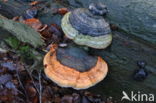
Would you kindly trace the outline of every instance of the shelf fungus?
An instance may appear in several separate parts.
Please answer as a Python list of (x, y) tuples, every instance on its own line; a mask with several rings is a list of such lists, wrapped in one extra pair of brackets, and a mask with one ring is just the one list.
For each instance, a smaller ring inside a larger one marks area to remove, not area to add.
[(62, 20), (61, 26), (67, 38), (72, 39), (76, 44), (81, 45), (82, 45), (98, 49), (103, 49), (107, 47), (111, 44), (112, 38), (112, 36), (110, 26), (104, 18), (103, 18), (107, 13), (108, 12), (106, 7), (104, 4), (98, 3), (94, 3), (96, 4), (91, 4), (88, 9), (84, 8), (79, 8), (65, 14)]
[(101, 57), (91, 56), (86, 53), (83, 49), (71, 46), (69, 46), (64, 48), (60, 47), (57, 47), (55, 51), (53, 47), (49, 52), (48, 52), (44, 58), (44, 69), (45, 73), (47, 76), (48, 77), (57, 84), (62, 87), (71, 87), (78, 90), (81, 89), (85, 89), (93, 86), (101, 81), (106, 77), (108, 70), (107, 64), (106, 63)]

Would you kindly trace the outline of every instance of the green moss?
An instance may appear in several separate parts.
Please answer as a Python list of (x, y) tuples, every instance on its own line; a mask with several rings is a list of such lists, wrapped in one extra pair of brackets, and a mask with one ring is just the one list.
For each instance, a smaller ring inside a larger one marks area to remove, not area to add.
[(10, 38), (6, 38), (5, 41), (10, 47), (10, 48), (14, 50), (20, 55), (22, 60), (27, 63), (29, 64), (33, 63), (33, 61), (35, 57), (35, 55), (33, 53), (33, 48), (32, 48), (28, 45), (23, 45), (17, 38), (13, 37), (8, 37)]
[(33, 49), (28, 46), (23, 46), (19, 48), (19, 53), (21, 56), (22, 62), (23, 60), (26, 64), (31, 65), (34, 63), (35, 57), (35, 56), (32, 51), (32, 50)]
[(20, 44), (19, 40), (14, 37), (10, 37), (6, 39), (5, 40), (10, 47), (14, 49), (17, 49), (18, 48)]

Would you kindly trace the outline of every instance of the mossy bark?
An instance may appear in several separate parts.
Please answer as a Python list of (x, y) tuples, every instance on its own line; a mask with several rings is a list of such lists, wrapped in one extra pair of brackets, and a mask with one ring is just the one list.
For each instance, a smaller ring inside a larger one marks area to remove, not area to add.
[[(156, 0), (98, 0), (100, 2), (104, 3), (108, 7), (109, 13), (107, 17), (110, 22), (117, 25), (117, 26), (131, 35), (148, 42), (151, 44), (156, 45), (156, 11), (155, 13), (156, 7)], [(88, 5), (93, 2), (97, 2), (97, 0), (67, 0), (68, 1), (70, 5), (72, 5), (76, 7), (82, 7), (88, 8)], [(78, 5), (80, 6), (77, 6)]]
[(30, 6), (23, 2), (21, 1), (20, 3), (20, 0), (19, 1), (19, 2), (13, 0), (9, 0), (6, 2), (5, 2), (2, 0), (0, 0), (0, 14), (10, 19), (11, 19), (16, 16), (20, 16), (24, 14), (25, 12)]
[[(125, 92), (130, 93), (130, 91), (133, 91), (137, 93), (139, 91), (142, 93), (152, 93), (156, 95), (156, 81), (155, 83), (156, 77), (156, 49), (153, 48), (141, 42), (124, 35), (122, 34), (124, 33), (114, 32), (113, 38), (113, 42), (111, 46), (111, 47), (106, 50), (91, 50), (91, 51), (93, 54), (102, 56), (104, 60), (106, 60), (109, 65), (109, 72), (107, 78), (99, 84), (89, 90), (99, 93), (104, 94), (115, 97), (120, 100), (123, 95), (122, 94), (123, 89)], [(136, 81), (133, 79), (133, 75), (135, 70), (139, 69), (139, 67), (137, 65), (137, 61), (141, 61), (143, 60), (147, 62), (147, 64), (146, 69), (150, 72), (147, 78), (143, 81), (142, 82)]]

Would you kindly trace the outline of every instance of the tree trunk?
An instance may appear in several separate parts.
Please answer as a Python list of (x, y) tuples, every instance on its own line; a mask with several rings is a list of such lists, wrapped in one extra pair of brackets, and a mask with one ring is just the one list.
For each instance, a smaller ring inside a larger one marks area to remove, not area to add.
[[(130, 91), (133, 91), (137, 93), (139, 91), (142, 93), (152, 93), (156, 95), (156, 81), (155, 83), (156, 77), (156, 49), (152, 47), (134, 39), (129, 37), (125, 34), (120, 32), (114, 32), (113, 38), (113, 42), (111, 46), (111, 48), (109, 48), (106, 50), (92, 50), (91, 52), (97, 55), (99, 55), (101, 56), (106, 60), (109, 65), (109, 73), (106, 79), (91, 89), (90, 90), (95, 92), (112, 96), (118, 98), (116, 99), (121, 99), (122, 95), (122, 91), (126, 91), (126, 92), (130, 93)], [(140, 68), (137, 65), (137, 61), (142, 61), (142, 60), (147, 62), (147, 64), (146, 69), (150, 72), (146, 79), (143, 81), (142, 82), (136, 81), (133, 78), (134, 71), (135, 71)]]

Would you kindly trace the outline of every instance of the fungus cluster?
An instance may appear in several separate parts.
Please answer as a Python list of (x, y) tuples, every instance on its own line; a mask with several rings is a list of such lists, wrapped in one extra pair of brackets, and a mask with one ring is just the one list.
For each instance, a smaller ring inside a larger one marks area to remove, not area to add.
[[(106, 76), (108, 71), (108, 68), (107, 63), (101, 58), (102, 57), (89, 55), (85, 50), (76, 46), (69, 46), (62, 48), (63, 47), (54, 46), (56, 47), (52, 47), (50, 51), (48, 52), (44, 58), (44, 62), (45, 68), (44, 70), (46, 75), (53, 81), (57, 84), (62, 87), (71, 87), (75, 89), (85, 89), (90, 87), (98, 83), (103, 80)], [(110, 27), (109, 25), (102, 16), (106, 15), (107, 11), (107, 9), (105, 5), (98, 3), (96, 4), (91, 4), (88, 9), (83, 8), (79, 8), (65, 14), (62, 20), (62, 24), (61, 25), (62, 29), (65, 34), (66, 37), (74, 41), (77, 45), (81, 45), (97, 49), (103, 49), (107, 47), (111, 44), (112, 38)]]

